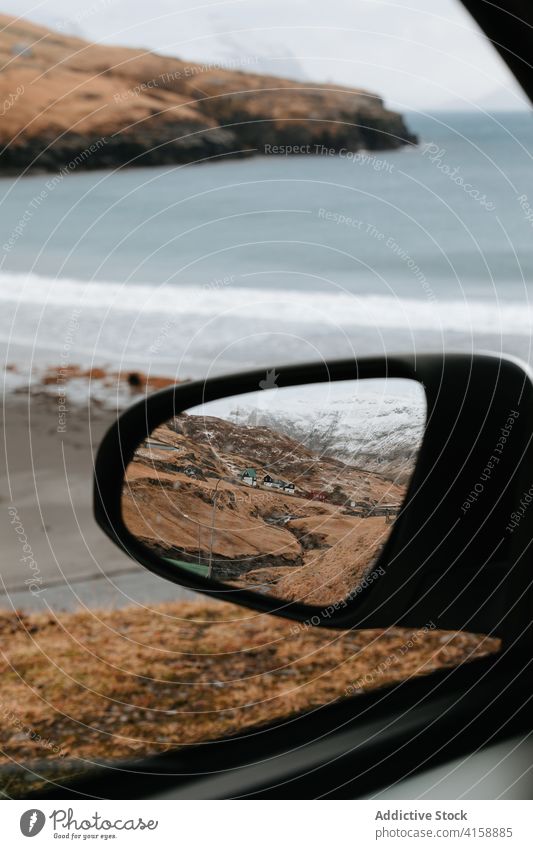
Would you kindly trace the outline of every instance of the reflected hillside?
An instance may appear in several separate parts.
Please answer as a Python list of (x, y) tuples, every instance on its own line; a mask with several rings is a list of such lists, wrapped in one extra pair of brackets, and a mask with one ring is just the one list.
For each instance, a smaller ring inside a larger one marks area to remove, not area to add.
[(215, 417), (182, 415), (157, 429), (139, 449), (128, 469), (123, 499), (124, 520), (131, 531), (152, 549), (183, 566), (239, 586), (249, 586), (291, 600), (298, 599), (320, 604), (340, 600), (354, 589), (375, 562), (405, 497), (405, 485), (392, 482), (382, 475), (311, 450), (287, 435), (264, 426), (242, 425)]

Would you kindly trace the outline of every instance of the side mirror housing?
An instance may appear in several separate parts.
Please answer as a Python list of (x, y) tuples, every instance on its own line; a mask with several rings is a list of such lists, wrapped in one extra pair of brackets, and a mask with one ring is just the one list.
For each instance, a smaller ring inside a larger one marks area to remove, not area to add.
[[(532, 516), (527, 516), (528, 497), (533, 502), (531, 440), (533, 416), (533, 387), (528, 369), (516, 361), (489, 355), (432, 355), (372, 358), (276, 368), (276, 389), (323, 384), (325, 389), (343, 381), (404, 379), (417, 382), (425, 391), (427, 413), (416, 464), (400, 505), (388, 499), (386, 505), (395, 522), (383, 517), (383, 524), (392, 524), (372, 565), (375, 576), (327, 603), (305, 603), (305, 597), (288, 598), (265, 591), (266, 573), (261, 573), (261, 587), (239, 580), (228, 583), (229, 565), (223, 581), (212, 560), (221, 563), (228, 550), (213, 554), (226, 528), (208, 516), (217, 510), (218, 491), (224, 489), (230, 510), (230, 490), (258, 485), (251, 467), (224, 485), (196, 482), (204, 472), (191, 460), (188, 469), (179, 467), (179, 486), (208, 500), (202, 521), (179, 505), (180, 514), (198, 531), (199, 542), (182, 543), (179, 557), (169, 557), (164, 546), (148, 545), (146, 533), (135, 532), (135, 523), (124, 521), (124, 493), (128, 486), (128, 469), (142, 444), (152, 465), (171, 490), (173, 468), (162, 454), (166, 446), (157, 443), (157, 429), (191, 409), (232, 396), (253, 394), (265, 379), (265, 370), (177, 385), (143, 399), (123, 414), (103, 438), (95, 465), (94, 509), (97, 522), (115, 543), (146, 568), (173, 582), (208, 595), (311, 624), (333, 628), (434, 627), (447, 630), (466, 630), (498, 636), (509, 643), (530, 638)], [(272, 482), (263, 470), (259, 489), (266, 491)], [(219, 469), (209, 474), (225, 478)], [(278, 479), (276, 487), (292, 483)], [(283, 504), (292, 497), (286, 489)]]

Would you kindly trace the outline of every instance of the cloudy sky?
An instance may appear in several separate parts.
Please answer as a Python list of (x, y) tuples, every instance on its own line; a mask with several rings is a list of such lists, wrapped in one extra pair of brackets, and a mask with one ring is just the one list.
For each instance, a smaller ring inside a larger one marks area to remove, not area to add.
[(1, 0), (1, 11), (28, 18), (98, 42), (140, 46), (187, 59), (230, 63), (236, 66), (253, 61), (253, 69), (303, 79), (335, 82), (368, 88), (383, 95), (389, 105), (401, 109), (430, 110), (479, 107), (487, 109), (524, 108), (527, 102), (505, 66), (456, 0), (316, 0), (152, 0), (148, 3), (135, 0)]

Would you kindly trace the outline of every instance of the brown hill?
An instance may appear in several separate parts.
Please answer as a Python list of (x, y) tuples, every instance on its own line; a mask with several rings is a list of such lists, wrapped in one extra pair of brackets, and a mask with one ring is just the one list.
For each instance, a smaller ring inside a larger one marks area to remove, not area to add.
[(2, 110), (0, 167), (4, 170), (112, 167), (123, 163), (144, 165), (195, 161), (222, 154), (269, 152), (268, 145), (311, 145), (324, 145), (335, 150), (389, 149), (417, 141), (405, 126), (402, 116), (385, 108), (381, 99), (370, 92), (338, 86), (301, 83), (285, 79), (191, 63), (139, 49), (103, 46), (55, 32), (27, 21), (0, 14), (0, 106)]
[[(339, 600), (355, 589), (374, 562), (391, 528), (383, 515), (367, 515), (375, 506), (397, 505), (403, 501), (404, 488), (378, 475), (314, 453), (290, 438), (265, 427), (243, 426), (217, 418), (184, 415), (157, 429), (129, 466), (123, 498), (124, 517), (127, 527), (147, 545), (165, 557), (203, 570), (211, 561), (214, 575), (235, 585), (255, 587), (283, 598), (305, 600), (310, 603), (329, 604)], [(294, 484), (294, 493), (273, 489), (264, 482), (265, 475)], [(258, 485), (249, 487), (241, 480), (244, 469), (254, 468)], [(367, 505), (370, 510), (361, 512), (349, 506), (355, 502)], [(324, 500), (315, 500), (318, 491)]]

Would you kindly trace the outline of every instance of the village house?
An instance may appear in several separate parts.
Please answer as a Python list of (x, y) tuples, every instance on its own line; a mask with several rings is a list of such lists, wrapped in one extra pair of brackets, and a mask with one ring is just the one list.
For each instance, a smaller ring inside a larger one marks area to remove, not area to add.
[(263, 485), (269, 488), (281, 490), (290, 494), (294, 494), (295, 490), (295, 484), (286, 482), (280, 479), (275, 479), (270, 476), (272, 475), (266, 474), (263, 479)]
[(241, 475), (241, 481), (245, 484), (249, 486), (253, 486), (253, 487), (257, 486), (257, 471), (253, 468), (247, 468)]
[(281, 480), (272, 478), (270, 475), (266, 475), (263, 479), (263, 484), (267, 487), (275, 489), (281, 489), (285, 486), (285, 482)]
[(385, 504), (377, 503), (369, 505), (366, 515), (369, 517), (381, 517), (385, 516), (387, 518), (395, 516), (400, 512), (402, 504)]
[(308, 499), (321, 502), (326, 502), (328, 493), (324, 491), (319, 491), (313, 490), (308, 493)]

